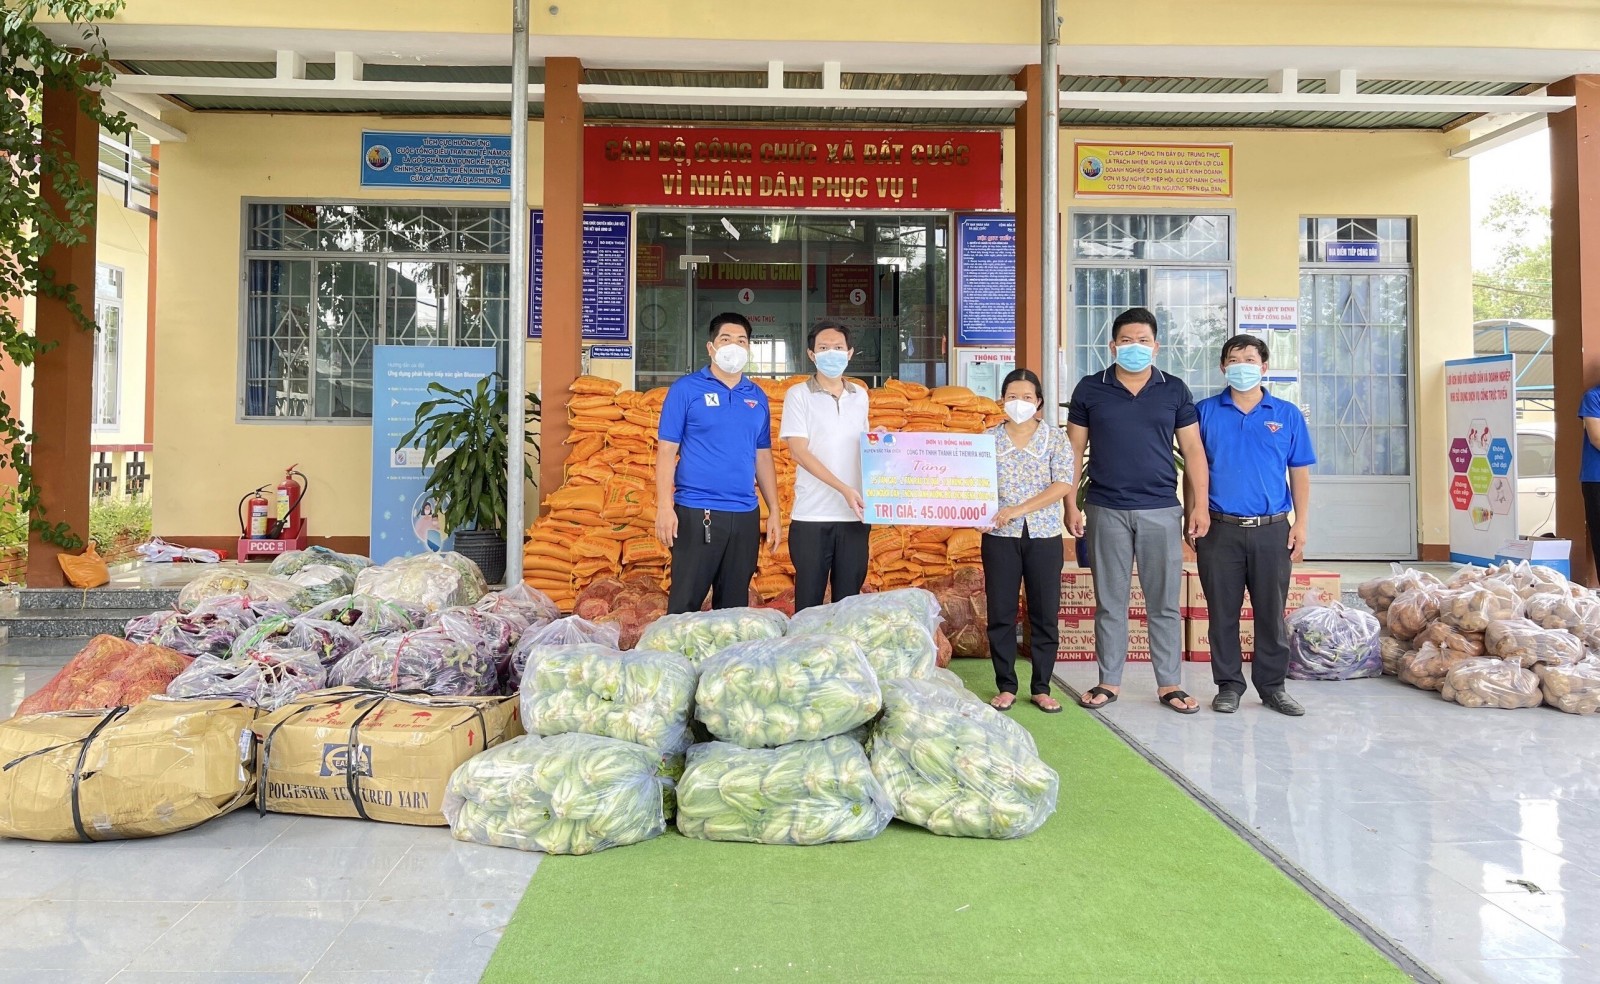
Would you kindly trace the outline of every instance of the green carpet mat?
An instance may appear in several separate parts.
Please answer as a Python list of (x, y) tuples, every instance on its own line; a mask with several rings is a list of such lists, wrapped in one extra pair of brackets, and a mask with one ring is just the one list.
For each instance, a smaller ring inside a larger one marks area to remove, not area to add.
[[(1020, 702), (1012, 713), (1034, 733), (1043, 757), (1063, 778), (1058, 810), (1036, 834), (1022, 840), (999, 842), (938, 837), (898, 821), (874, 841), (806, 848), (700, 842), (675, 834), (586, 857), (549, 857), (541, 863), (484, 976), (485, 984), (718, 984), (731, 981), (940, 982), (1038, 981), (1107, 984), (1315, 984), (1365, 981), (1404, 982), (1408, 977), (1081, 708), (1048, 717)], [(957, 660), (955, 667), (981, 696), (994, 693), (988, 661)]]

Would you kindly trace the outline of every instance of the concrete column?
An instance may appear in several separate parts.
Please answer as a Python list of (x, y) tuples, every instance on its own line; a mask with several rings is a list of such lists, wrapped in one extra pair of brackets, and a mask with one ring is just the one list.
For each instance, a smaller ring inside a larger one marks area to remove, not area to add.
[(541, 426), (539, 483), (541, 495), (549, 495), (560, 486), (568, 449), (563, 443), (570, 433), (565, 408), (569, 388), (581, 368), (583, 166), (583, 107), (577, 91), (582, 78), (582, 64), (575, 58), (548, 58), (545, 63), (543, 194), (543, 248), (541, 386), (543, 417)]
[(1043, 176), (1040, 154), (1042, 128), (1041, 111), (1042, 73), (1039, 65), (1030, 65), (1015, 77), (1016, 88), (1027, 93), (1027, 103), (1016, 110), (1014, 159), (1012, 163), (1015, 193), (1016, 239), (1016, 365), (1042, 372), (1043, 278), (1041, 231), (1043, 221), (1041, 197)]

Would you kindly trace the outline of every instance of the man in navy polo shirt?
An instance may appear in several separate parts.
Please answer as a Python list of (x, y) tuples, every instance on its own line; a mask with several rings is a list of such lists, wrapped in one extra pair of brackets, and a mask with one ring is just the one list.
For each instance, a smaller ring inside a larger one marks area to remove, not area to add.
[[(1131, 574), (1135, 564), (1146, 599), (1150, 643), (1160, 703), (1178, 713), (1191, 714), (1199, 710), (1196, 700), (1181, 689), (1182, 631), (1180, 600), (1184, 539), (1205, 536), (1210, 520), (1204, 505), (1208, 473), (1191, 392), (1183, 381), (1152, 367), (1159, 345), (1155, 315), (1142, 307), (1122, 312), (1113, 322), (1110, 342), (1115, 365), (1081, 379), (1074, 391), (1068, 413), (1068, 431), (1076, 460), (1082, 461), (1087, 447), (1087, 517), (1068, 501), (1068, 521), (1074, 537), (1087, 537), (1096, 597), (1095, 641), (1100, 683), (1082, 696), (1080, 705), (1097, 710), (1118, 698), (1127, 653)], [(1185, 461), (1187, 478), (1199, 496), (1186, 521), (1178, 496), (1178, 477), (1172, 449), (1175, 435)]]
[(1196, 543), (1200, 582), (1210, 610), (1212, 671), (1218, 690), (1211, 707), (1222, 714), (1236, 712), (1245, 689), (1239, 626), (1246, 588), (1254, 610), (1255, 650), (1251, 679), (1265, 706), (1289, 716), (1303, 716), (1304, 708), (1284, 690), (1289, 657), (1288, 631), (1284, 615), (1293, 562), (1302, 559), (1306, 537), (1310, 491), (1310, 467), (1316, 460), (1303, 414), (1294, 404), (1273, 397), (1260, 384), (1270, 356), (1266, 343), (1252, 335), (1237, 335), (1223, 344), (1220, 363), (1229, 388), (1198, 404), (1200, 431), (1210, 469), (1209, 506), (1212, 521), (1209, 532)]
[(749, 360), (750, 322), (738, 313), (722, 313), (710, 320), (708, 348), (710, 366), (678, 380), (670, 388), (661, 412), (656, 469), (658, 539), (672, 551), (669, 614), (699, 611), (710, 590), (714, 609), (747, 606), (751, 581), (757, 569), (761, 532), (756, 485), (769, 508), (766, 536), (768, 550), (777, 548), (781, 530), (776, 475), (771, 450), (769, 404), (763, 391), (741, 373)]

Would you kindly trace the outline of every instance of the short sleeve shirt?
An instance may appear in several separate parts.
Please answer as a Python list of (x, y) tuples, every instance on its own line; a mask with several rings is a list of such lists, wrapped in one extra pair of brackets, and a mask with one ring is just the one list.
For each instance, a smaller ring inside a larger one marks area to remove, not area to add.
[(1209, 468), (1209, 509), (1226, 515), (1242, 517), (1270, 516), (1291, 511), (1292, 499), (1286, 470), (1315, 464), (1316, 459), (1303, 413), (1292, 403), (1272, 397), (1265, 389), (1259, 402), (1246, 413), (1234, 401), (1232, 388), (1197, 404), (1201, 436)]
[(1137, 394), (1130, 393), (1117, 376), (1115, 366), (1082, 378), (1075, 388), (1068, 414), (1069, 423), (1088, 429), (1088, 503), (1115, 510), (1142, 510), (1178, 507), (1177, 474), (1173, 448), (1176, 431), (1195, 423), (1198, 418), (1191, 392), (1181, 379), (1156, 369)]
[[(861, 461), (860, 438), (868, 429), (868, 394), (862, 385), (846, 381), (841, 396), (835, 397), (820, 385), (813, 374), (805, 383), (792, 386), (785, 395), (780, 435), (783, 439), (804, 438), (808, 449), (837, 479), (858, 490), (861, 486)], [(797, 463), (792, 519), (804, 522), (860, 522), (855, 512), (842, 495)]]
[[(1069, 440), (1062, 430), (1040, 423), (1027, 447), (1017, 447), (1006, 432), (1004, 423), (989, 430), (996, 443), (999, 503), (1001, 507), (1016, 506), (1041, 493), (1052, 484), (1074, 482), (1074, 459)], [(1016, 539), (1023, 535), (1024, 525), (1030, 538), (1059, 537), (1064, 534), (1063, 505), (1058, 502), (996, 528), (992, 534)]]
[(731, 389), (706, 368), (673, 382), (662, 406), (658, 439), (679, 445), (679, 457), (674, 480), (674, 501), (678, 506), (733, 512), (748, 512), (758, 508), (755, 484), (756, 451), (771, 449), (769, 404), (763, 391), (745, 376)]
[[(1600, 482), (1600, 449), (1596, 449), (1588, 439), (1586, 434), (1582, 434), (1582, 449), (1580, 482)], [(1600, 418), (1600, 385), (1585, 392), (1580, 407), (1580, 418)]]

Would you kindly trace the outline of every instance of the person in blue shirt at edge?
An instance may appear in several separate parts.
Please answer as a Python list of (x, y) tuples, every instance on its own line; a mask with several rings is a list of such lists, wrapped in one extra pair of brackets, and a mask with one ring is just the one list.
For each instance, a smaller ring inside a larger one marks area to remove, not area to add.
[(776, 475), (771, 449), (769, 404), (762, 390), (742, 374), (749, 359), (750, 322), (738, 313), (721, 313), (710, 320), (707, 349), (712, 364), (673, 383), (664, 401), (659, 425), (656, 476), (658, 511), (655, 533), (672, 554), (668, 609), (671, 615), (700, 610), (709, 589), (715, 610), (748, 605), (749, 589), (757, 568), (762, 533), (756, 487), (767, 504), (766, 542), (769, 550), (777, 548), (781, 530)]
[(1003, 712), (1012, 708), (1017, 696), (1017, 600), (1020, 587), (1026, 591), (1030, 627), (1031, 661), (1030, 700), (1045, 713), (1060, 713), (1062, 705), (1050, 695), (1050, 684), (1058, 652), (1061, 575), (1064, 562), (1062, 501), (1074, 496), (1074, 458), (1066, 433), (1039, 420), (1042, 387), (1036, 374), (1024, 367), (1007, 374), (1000, 392), (1007, 421), (989, 430), (996, 444), (999, 509), (981, 540), (988, 618), (987, 628), (998, 690), (990, 705)]
[[(1580, 479), (1591, 550), (1597, 569), (1600, 570), (1600, 385), (1586, 391), (1582, 399), (1579, 416), (1584, 426), (1585, 436), (1582, 448)], [(1587, 572), (1578, 570), (1574, 579), (1581, 583)]]
[[(1080, 706), (1097, 710), (1118, 699), (1128, 648), (1128, 617), (1132, 568), (1136, 565), (1146, 600), (1149, 636), (1159, 702), (1178, 713), (1194, 714), (1199, 704), (1180, 687), (1182, 667), (1182, 629), (1180, 601), (1184, 541), (1206, 536), (1211, 521), (1205, 506), (1208, 475), (1192, 393), (1183, 381), (1152, 366), (1159, 347), (1156, 317), (1145, 308), (1131, 308), (1118, 315), (1111, 328), (1112, 367), (1083, 377), (1074, 390), (1067, 418), (1074, 460), (1082, 463), (1087, 447), (1087, 516), (1069, 499), (1068, 520), (1074, 537), (1087, 537), (1096, 600), (1095, 641), (1100, 683), (1081, 695)], [(1174, 434), (1184, 459), (1186, 478), (1198, 497), (1187, 518), (1178, 498), (1178, 475), (1173, 453)]]
[(1310, 468), (1316, 460), (1305, 419), (1298, 406), (1274, 397), (1260, 384), (1269, 359), (1268, 345), (1255, 336), (1240, 334), (1223, 343), (1220, 361), (1229, 388), (1198, 403), (1199, 426), (1210, 475), (1208, 502), (1212, 523), (1209, 532), (1196, 542), (1199, 577), (1209, 607), (1212, 675), (1218, 690), (1211, 707), (1219, 713), (1236, 713), (1245, 690), (1239, 624), (1247, 588), (1254, 611), (1255, 655), (1250, 677), (1265, 706), (1288, 716), (1303, 716), (1304, 708), (1284, 690), (1289, 660), (1288, 630), (1284, 616), (1293, 563), (1302, 559), (1306, 540), (1310, 492)]

